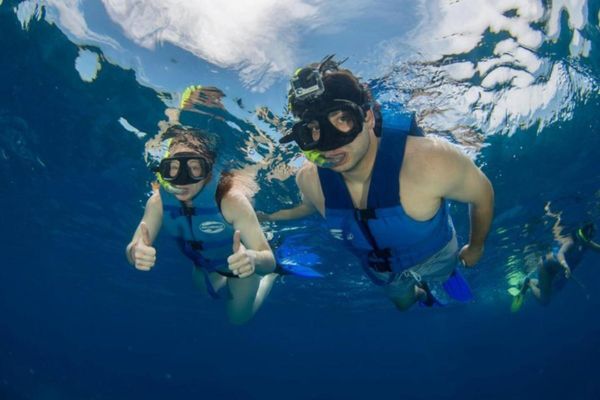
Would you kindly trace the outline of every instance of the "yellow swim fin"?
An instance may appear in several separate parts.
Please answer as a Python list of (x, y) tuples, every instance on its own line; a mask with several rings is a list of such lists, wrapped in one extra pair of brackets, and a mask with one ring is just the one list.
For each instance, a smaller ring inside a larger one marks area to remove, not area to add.
[(519, 293), (519, 294), (513, 297), (513, 300), (511, 304), (511, 312), (515, 313), (519, 311), (521, 308), (524, 302), (524, 298), (525, 298), (524, 294)]

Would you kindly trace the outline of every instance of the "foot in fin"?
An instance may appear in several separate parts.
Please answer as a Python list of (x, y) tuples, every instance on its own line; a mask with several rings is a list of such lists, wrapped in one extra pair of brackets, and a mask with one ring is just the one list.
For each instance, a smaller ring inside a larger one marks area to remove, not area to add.
[(511, 291), (509, 288), (509, 293), (513, 294), (513, 300), (511, 304), (511, 312), (515, 313), (519, 311), (524, 303), (525, 295), (529, 287), (530, 277), (526, 276), (521, 285), (518, 289), (513, 287), (512, 289), (516, 289), (518, 290)]
[(472, 292), (466, 280), (462, 276), (457, 268), (455, 268), (449, 278), (442, 285), (444, 290), (450, 298), (460, 302), (467, 302), (472, 301), (474, 297)]
[(419, 305), (426, 307), (440, 306), (444, 306), (445, 305), (436, 299), (431, 290), (426, 282), (420, 281), (422, 282), (417, 283), (416, 286), (417, 287), (425, 292), (426, 296), (427, 297), (423, 300), (419, 300)]

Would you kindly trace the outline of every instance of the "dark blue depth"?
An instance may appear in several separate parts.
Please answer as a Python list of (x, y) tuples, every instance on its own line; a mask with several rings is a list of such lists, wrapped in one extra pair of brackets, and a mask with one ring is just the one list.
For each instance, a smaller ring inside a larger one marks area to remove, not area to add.
[[(121, 116), (143, 131), (154, 133), (165, 108), (155, 91), (138, 85), (133, 73), (104, 62), (97, 80), (84, 84), (73, 67), (78, 50), (56, 27), (36, 21), (24, 32), (12, 11), (13, 0), (0, 6), (0, 80), (0, 204), (3, 214), (0, 224), (0, 399), (329, 399), (401, 398), (406, 399), (600, 399), (600, 320), (598, 316), (600, 281), (597, 255), (589, 255), (575, 273), (586, 288), (571, 283), (548, 308), (540, 308), (529, 297), (522, 312), (510, 315), (504, 275), (508, 253), (497, 235), (490, 236), (486, 258), (477, 270), (467, 272), (477, 300), (473, 305), (439, 310), (417, 310), (399, 315), (374, 288), (353, 290), (343, 281), (347, 278), (360, 279), (361, 269), (339, 265), (337, 259), (326, 261), (322, 271), (334, 273), (315, 285), (290, 278), (276, 284), (265, 306), (248, 326), (234, 328), (225, 321), (222, 305), (199, 297), (191, 284), (191, 266), (166, 238), (158, 239), (163, 262), (149, 274), (137, 272), (126, 263), (123, 250), (140, 218), (150, 176), (142, 158), (143, 142), (117, 124)], [(582, 218), (599, 217), (600, 143), (599, 96), (575, 109), (575, 119), (551, 125), (539, 135), (532, 131), (490, 138), (481, 160), (496, 189), (498, 215), (518, 205), (524, 210), (493, 228), (530, 225), (530, 236), (512, 235), (510, 243), (550, 241), (549, 226), (542, 218), (545, 201), (559, 205), (567, 225), (575, 226)], [(462, 238), (467, 234), (463, 207), (453, 207)], [(597, 51), (589, 64), (598, 75)], [(305, 229), (319, 230), (311, 220)]]

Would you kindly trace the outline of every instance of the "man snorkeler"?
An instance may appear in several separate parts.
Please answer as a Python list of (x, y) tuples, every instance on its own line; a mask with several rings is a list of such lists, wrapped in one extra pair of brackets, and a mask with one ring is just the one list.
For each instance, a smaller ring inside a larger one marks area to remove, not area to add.
[(268, 294), (277, 275), (273, 273), (275, 269), (275, 260), (270, 247), (261, 229), (254, 210), (247, 196), (242, 179), (237, 179), (235, 172), (215, 172), (216, 154), (210, 149), (205, 135), (202, 131), (175, 125), (166, 130), (165, 137), (169, 137), (168, 154), (160, 163), (157, 172), (162, 185), (147, 201), (143, 218), (126, 249), (127, 260), (139, 270), (148, 271), (155, 266), (156, 250), (152, 245), (162, 226), (176, 239), (181, 250), (194, 264), (194, 281), (213, 298), (221, 297), (226, 291), (227, 313), (231, 323), (242, 324), (251, 319)]
[[(555, 240), (556, 244), (551, 251), (541, 258), (536, 269), (524, 279), (518, 292), (513, 300), (511, 309), (514, 313), (521, 308), (526, 292), (530, 289), (538, 302), (544, 306), (549, 304), (554, 294), (562, 289), (571, 277), (574, 270), (580, 263), (584, 255), (590, 249), (596, 252), (600, 252), (600, 245), (593, 240), (597, 230), (593, 223), (587, 223), (565, 236), (557, 236)], [(537, 279), (531, 276), (537, 275)]]
[[(431, 136), (424, 137), (413, 119), (404, 124), (406, 128), (388, 127), (377, 111), (370, 92), (349, 70), (342, 70), (330, 55), (320, 63), (299, 69), (292, 79), (289, 97), (289, 109), (298, 120), (289, 134), (281, 139), (281, 143), (296, 142), (308, 159), (295, 176), (303, 198), (302, 204), (294, 208), (260, 215), (261, 219), (274, 221), (298, 218), (317, 212), (325, 218), (329, 228), (338, 235), (361, 260), (366, 273), (375, 284), (382, 286), (387, 295), (399, 310), (406, 310), (418, 301), (432, 306), (436, 301), (428, 287), (433, 283), (443, 283), (449, 295), (452, 290), (457, 297), (469, 298), (470, 294), (457, 269), (459, 259), (468, 267), (474, 266), (483, 254), (485, 240), (492, 220), (494, 199), (493, 188), (486, 176), (454, 145)], [(459, 250), (455, 232), (448, 210), (448, 199), (469, 203), (471, 225), (469, 242)]]

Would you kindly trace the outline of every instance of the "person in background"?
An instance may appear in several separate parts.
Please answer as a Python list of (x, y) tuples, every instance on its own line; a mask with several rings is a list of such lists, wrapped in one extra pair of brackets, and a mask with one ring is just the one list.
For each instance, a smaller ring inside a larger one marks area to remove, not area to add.
[(511, 308), (514, 313), (520, 309), (524, 301), (525, 295), (529, 289), (538, 302), (545, 306), (549, 304), (554, 294), (561, 290), (572, 276), (573, 272), (582, 260), (584, 255), (590, 249), (596, 252), (600, 252), (600, 244), (594, 241), (596, 230), (595, 224), (590, 222), (584, 224), (567, 234), (563, 234), (563, 228), (560, 222), (560, 213), (552, 213), (549, 204), (545, 207), (546, 214), (557, 219), (553, 227), (554, 243), (552, 250), (541, 257), (536, 268), (524, 278), (513, 299)]

